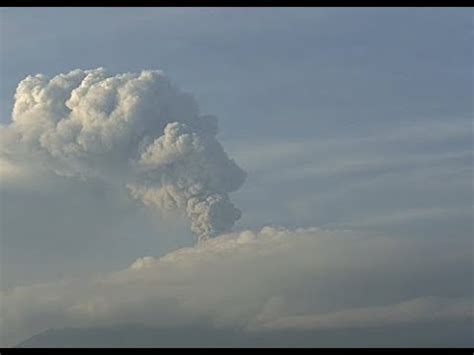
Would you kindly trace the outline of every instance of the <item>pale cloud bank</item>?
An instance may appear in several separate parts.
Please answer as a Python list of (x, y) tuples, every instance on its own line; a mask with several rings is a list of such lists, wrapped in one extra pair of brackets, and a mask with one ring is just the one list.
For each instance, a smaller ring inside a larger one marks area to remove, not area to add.
[(349, 231), (327, 230), (316, 228), (290, 230), (265, 226), (261, 231), (246, 231), (218, 236), (191, 247), (176, 250), (160, 258), (148, 257), (139, 258), (126, 269), (108, 274), (98, 274), (87, 280), (66, 280), (62, 282), (18, 287), (1, 293), (1, 317), (3, 345), (10, 346), (48, 328), (109, 326), (125, 323), (137, 323), (149, 326), (170, 328), (198, 324), (208, 324), (214, 327), (236, 327), (252, 333), (280, 329), (315, 329), (359, 328), (431, 321), (473, 320), (473, 304), (466, 286), (466, 278), (455, 277), (461, 272), (469, 272), (473, 250), (462, 250), (445, 243), (442, 255), (435, 251), (440, 245), (378, 237), (364, 237)]

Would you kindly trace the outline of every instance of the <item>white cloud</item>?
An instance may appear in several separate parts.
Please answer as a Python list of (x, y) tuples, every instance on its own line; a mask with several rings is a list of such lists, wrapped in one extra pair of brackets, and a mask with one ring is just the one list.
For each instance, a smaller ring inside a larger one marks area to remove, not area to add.
[(0, 180), (2, 184), (14, 181), (20, 179), (24, 178), (27, 174), (24, 167), (14, 164), (5, 159), (1, 159), (0, 162)]
[(266, 227), (259, 231), (247, 231), (224, 235), (202, 242), (195, 246), (176, 250), (160, 258), (146, 257), (137, 260), (124, 270), (95, 276), (87, 280), (66, 280), (62, 283), (42, 284), (15, 288), (1, 293), (1, 317), (3, 343), (8, 346), (48, 328), (71, 326), (107, 326), (130, 322), (159, 327), (176, 327), (208, 321), (215, 327), (238, 327), (251, 332), (280, 328), (305, 329), (360, 327), (424, 321), (472, 318), (472, 303), (468, 288), (469, 280), (456, 273), (471, 266), (472, 252), (445, 245), (441, 256), (433, 253), (440, 245), (381, 237), (373, 238), (361, 236), (349, 231), (332, 231), (315, 228), (291, 230)]

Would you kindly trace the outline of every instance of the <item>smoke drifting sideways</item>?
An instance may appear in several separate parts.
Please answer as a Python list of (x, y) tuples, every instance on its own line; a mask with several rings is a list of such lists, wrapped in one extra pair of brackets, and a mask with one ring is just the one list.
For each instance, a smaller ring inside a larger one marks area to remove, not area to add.
[(50, 78), (40, 74), (27, 77), (19, 83), (16, 91), (11, 123), (0, 127), (0, 156), (7, 161), (22, 161), (41, 165), (59, 175), (84, 179), (97, 178), (127, 189), (132, 197), (157, 210), (181, 209), (190, 219), (191, 228), (201, 241), (228, 231), (241, 216), (240, 210), (233, 205), (228, 194), (237, 190), (244, 182), (246, 174), (225, 152), (216, 137), (218, 129), (216, 116), (201, 114), (193, 96), (178, 90), (161, 71), (145, 70), (139, 73), (127, 73), (109, 76), (102, 67), (91, 70), (76, 70)]

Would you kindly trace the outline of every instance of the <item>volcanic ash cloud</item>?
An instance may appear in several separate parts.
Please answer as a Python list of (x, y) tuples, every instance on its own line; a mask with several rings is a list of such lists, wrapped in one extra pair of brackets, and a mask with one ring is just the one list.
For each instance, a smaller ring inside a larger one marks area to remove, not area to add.
[(201, 240), (210, 238), (229, 230), (242, 213), (230, 202), (229, 193), (238, 189), (244, 182), (246, 174), (226, 153), (217, 139), (217, 119), (213, 116), (201, 114), (193, 97), (176, 89), (161, 71), (146, 70), (139, 73), (128, 73), (110, 76), (101, 68), (90, 70), (76, 70), (50, 78), (40, 74), (26, 78), (17, 86), (11, 124), (1, 127), (1, 158), (37, 162), (60, 175), (87, 178), (98, 178), (120, 186), (126, 186), (132, 196), (147, 205), (161, 210), (182, 209), (190, 220), (191, 228)]

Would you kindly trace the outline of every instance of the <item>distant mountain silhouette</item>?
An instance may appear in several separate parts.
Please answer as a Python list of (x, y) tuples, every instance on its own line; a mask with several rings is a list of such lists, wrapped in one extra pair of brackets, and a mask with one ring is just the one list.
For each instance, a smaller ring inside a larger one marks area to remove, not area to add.
[(236, 331), (219, 330), (206, 327), (204, 328), (191, 327), (169, 328), (153, 328), (135, 324), (127, 324), (108, 328), (74, 328), (50, 329), (32, 337), (21, 343), (16, 347), (162, 347), (195, 346), (207, 347), (218, 346), (238, 346), (237, 342), (243, 336)]
[(370, 328), (359, 328), (313, 331), (278, 331), (254, 333), (249, 333), (236, 329), (226, 329), (194, 326), (174, 328), (153, 328), (136, 324), (127, 324), (106, 328), (72, 328), (50, 329), (40, 333), (20, 343), (15, 347), (166, 347), (411, 347), (472, 347), (474, 343), (472, 331), (473, 323), (465, 320), (464, 322), (436, 323)]

